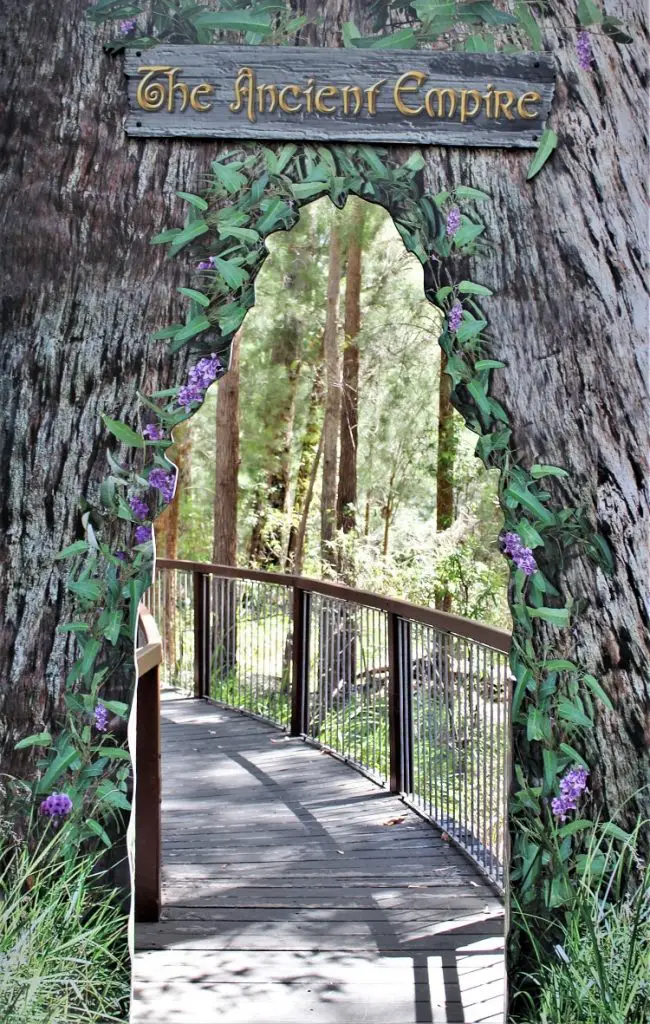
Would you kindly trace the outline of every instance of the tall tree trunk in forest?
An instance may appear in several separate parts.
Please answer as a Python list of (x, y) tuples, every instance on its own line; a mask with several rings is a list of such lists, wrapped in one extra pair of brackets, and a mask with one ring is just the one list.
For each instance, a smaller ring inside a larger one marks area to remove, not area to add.
[(319, 419), (324, 390), (323, 374), (322, 352), (316, 368), (308, 405), (307, 420), (304, 431), (296, 480), (291, 523), (287, 548), (286, 569), (290, 572), (299, 572), (298, 564), (302, 565), (302, 549), (303, 545), (299, 545), (300, 525), (309, 511), (313, 489), (310, 485), (313, 468), (317, 458), (322, 431), (319, 427)]
[[(238, 331), (233, 340), (229, 370), (217, 384), (215, 482), (213, 527), (213, 560), (216, 564), (236, 566), (237, 561), (238, 474), (240, 463), (240, 357), (242, 332)], [(215, 659), (210, 671), (210, 685), (214, 675), (216, 684), (231, 673), (236, 663), (237, 643), (237, 594), (235, 581), (217, 578), (213, 583), (211, 610), (213, 621), (212, 649)]]
[(213, 528), (213, 561), (217, 564), (235, 566), (237, 562), (238, 471), (240, 465), (239, 406), (241, 330), (233, 338), (229, 370), (218, 383), (217, 404), (215, 421), (216, 427), (215, 486)]
[[(81, 536), (79, 495), (96, 505), (100, 481), (109, 473), (106, 454), (110, 439), (99, 413), (138, 425), (136, 390), (152, 391), (181, 381), (188, 361), (184, 351), (169, 359), (165, 343), (151, 341), (151, 331), (179, 319), (184, 304), (174, 289), (187, 281), (187, 267), (166, 262), (162, 251), (148, 244), (154, 233), (182, 220), (183, 208), (174, 191), (194, 185), (214, 157), (214, 149), (175, 139), (138, 141), (125, 136), (123, 126), (127, 100), (121, 61), (103, 53), (102, 44), (110, 38), (111, 28), (98, 29), (85, 20), (86, 0), (46, 5), (32, 1), (4, 0), (3, 11), (4, 132), (0, 186), (1, 311), (0, 382), (0, 754), (4, 771), (21, 776), (34, 751), (13, 752), (19, 737), (47, 728), (62, 699), (62, 683), (76, 648), (72, 635), (56, 634), (56, 626), (70, 617), (70, 599), (63, 584), (70, 564), (54, 560), (57, 552)], [(129, 700), (135, 682), (131, 664), (112, 689), (115, 696)]]
[[(439, 397), (438, 408), (438, 435), (436, 481), (436, 529), (438, 533), (450, 528), (454, 520), (454, 466), (456, 451), (456, 435), (454, 423), (454, 412), (451, 400), (452, 384), (451, 377), (446, 373), (447, 357), (441, 349), (440, 356)], [(452, 595), (444, 586), (436, 587), (435, 598), (435, 607), (449, 613), (452, 608)]]
[[(291, 458), (296, 410), (296, 404), (302, 361), (303, 326), (295, 316), (287, 314), (285, 321), (274, 338), (271, 359), (272, 365), (283, 366), (286, 376), (286, 392), (282, 405), (270, 404), (268, 410), (268, 430), (274, 439), (267, 455), (270, 463), (268, 473), (255, 498), (255, 515), (249, 550), (250, 559), (266, 568), (276, 567), (283, 568), (288, 523), (291, 475)], [(285, 284), (286, 289), (291, 289), (293, 281), (289, 279)]]
[[(158, 518), (155, 525), (156, 555), (175, 561), (178, 557), (181, 494), (184, 487), (189, 485), (192, 438), (186, 424), (179, 424), (174, 431), (174, 447), (169, 456), (177, 467), (178, 479), (174, 498)], [(176, 639), (176, 608), (177, 596), (176, 575), (172, 572), (167, 574), (164, 589), (163, 613), (162, 634), (165, 645), (165, 661), (174, 674), (177, 660)]]
[(322, 430), (319, 441), (313, 460), (303, 507), (296, 537), (294, 563), (291, 571), (297, 575), (302, 574), (304, 559), (306, 534), (309, 514), (317, 475), (323, 448), (324, 436)]
[(332, 221), (330, 240), (327, 291), (326, 320), (324, 335), (324, 353), (326, 377), (326, 394), (323, 431), (323, 461), (321, 499), (321, 555), (322, 561), (336, 567), (336, 560), (333, 548), (336, 520), (337, 462), (340, 419), (341, 393), (338, 323), (341, 270), (341, 258), (339, 230), (336, 223)]
[[(363, 235), (365, 215), (365, 204), (360, 200), (351, 200), (353, 206), (348, 230), (349, 236), (347, 255), (344, 324), (344, 340), (341, 405), (340, 446), (337, 503), (337, 528), (345, 533), (351, 533), (356, 527), (359, 378), (360, 355), (357, 339), (361, 326), (361, 298)], [(338, 568), (346, 575), (352, 567), (343, 565), (343, 558)]]

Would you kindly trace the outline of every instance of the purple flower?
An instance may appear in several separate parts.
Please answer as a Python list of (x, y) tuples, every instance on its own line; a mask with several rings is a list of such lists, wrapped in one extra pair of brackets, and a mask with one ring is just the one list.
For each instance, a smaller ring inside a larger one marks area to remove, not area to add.
[(95, 727), (98, 731), (106, 732), (109, 714), (108, 710), (102, 703), (98, 703), (94, 711)]
[(72, 809), (72, 800), (65, 794), (53, 793), (41, 802), (39, 812), (54, 819), (68, 815)]
[(532, 550), (524, 546), (518, 534), (511, 532), (507, 532), (503, 538), (504, 552), (510, 556), (513, 560), (518, 569), (522, 570), (527, 576), (533, 575), (537, 570), (537, 564), (533, 554)]
[(216, 257), (212, 256), (198, 263), (197, 268), (199, 270), (213, 270), (216, 266), (215, 258)]
[(576, 51), (578, 58), (579, 68), (586, 71), (591, 71), (593, 58), (589, 33), (585, 30), (578, 33), (576, 44)]
[(216, 380), (222, 367), (220, 359), (213, 353), (208, 357), (203, 358), (193, 367), (188, 371), (188, 381), (189, 385), (196, 386), (206, 389)]
[(136, 495), (129, 499), (129, 505), (135, 516), (139, 519), (146, 519), (149, 515), (149, 509), (145, 501), (137, 495)]
[(147, 439), (153, 441), (162, 440), (164, 435), (163, 428), (155, 424), (148, 424), (144, 427), (143, 436)]
[(448, 319), (448, 328), (451, 333), (455, 333), (458, 329), (462, 321), (463, 309), (461, 302), (456, 301), (449, 312)]
[(188, 410), (193, 403), (202, 401), (204, 396), (203, 390), (198, 385), (186, 385), (180, 388), (177, 398), (178, 404)]
[(150, 473), (148, 479), (149, 484), (159, 490), (165, 503), (170, 503), (173, 499), (175, 488), (176, 476), (173, 472), (167, 473), (162, 468), (155, 468)]
[(126, 552), (122, 550), (117, 550), (119, 551), (115, 551), (115, 557), (117, 558), (121, 561), (125, 561), (127, 560), (127, 556)]
[(119, 26), (120, 33), (124, 38), (130, 35), (136, 30), (137, 24), (137, 19), (135, 18), (121, 20)]
[(135, 533), (135, 538), (136, 544), (143, 544), (152, 540), (152, 528), (148, 525), (141, 525), (136, 528)]
[(568, 812), (576, 809), (578, 800), (586, 788), (586, 783), (589, 773), (586, 769), (579, 767), (570, 770), (560, 782), (560, 797), (554, 798), (551, 802), (552, 813), (563, 823), (566, 819)]
[(452, 238), (461, 226), (461, 215), (458, 207), (453, 207), (449, 212), (447, 219), (447, 226), (446, 228), (448, 237)]

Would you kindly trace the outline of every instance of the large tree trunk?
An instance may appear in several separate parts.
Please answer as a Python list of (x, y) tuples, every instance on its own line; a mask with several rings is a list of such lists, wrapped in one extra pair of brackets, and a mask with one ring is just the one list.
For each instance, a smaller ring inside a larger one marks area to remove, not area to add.
[[(454, 520), (454, 466), (456, 450), (456, 436), (454, 426), (454, 412), (451, 400), (452, 382), (446, 371), (447, 356), (441, 351), (438, 412), (438, 439), (436, 473), (436, 529), (438, 533), (450, 528)], [(435, 607), (450, 613), (452, 606), (452, 596), (445, 587), (436, 588)]]
[(238, 471), (240, 465), (239, 406), (240, 358), (241, 332), (237, 332), (233, 340), (229, 370), (219, 382), (217, 386), (215, 482), (213, 536), (213, 561), (217, 564), (234, 566), (237, 562)]
[[(53, 561), (58, 551), (81, 535), (78, 501), (81, 494), (96, 503), (99, 483), (109, 471), (106, 458), (109, 437), (99, 413), (137, 423), (136, 389), (156, 390), (181, 379), (187, 361), (184, 352), (168, 360), (165, 343), (150, 341), (151, 331), (178, 318), (183, 305), (174, 288), (187, 280), (187, 267), (166, 263), (162, 251), (149, 245), (150, 236), (182, 217), (175, 190), (195, 183), (214, 157), (214, 148), (176, 140), (127, 140), (122, 127), (127, 101), (121, 62), (101, 51), (110, 30), (99, 30), (85, 20), (86, 0), (46, 5), (32, 1), (7, 0), (3, 5), (4, 144), (0, 180), (1, 317), (0, 374), (0, 465), (0, 743), (3, 771), (21, 775), (30, 753), (13, 754), (17, 738), (47, 726), (61, 701), (62, 684), (75, 642), (54, 630), (71, 615), (64, 587), (66, 563)], [(133, 673), (129, 668), (123, 686), (133, 688)]]
[(324, 353), (326, 376), (326, 396), (323, 432), (323, 459), (321, 501), (321, 557), (323, 562), (335, 566), (336, 560), (333, 549), (336, 521), (337, 462), (341, 396), (340, 365), (338, 334), (338, 323), (341, 270), (341, 257), (339, 231), (336, 223), (332, 221), (330, 240), (327, 293), (326, 322), (324, 334)]
[[(636, 0), (608, 3), (608, 13), (621, 17), (635, 38), (631, 46), (617, 46), (600, 35), (594, 40), (594, 72), (579, 71), (574, 45), (576, 32), (572, 6), (555, 5), (546, 44), (554, 52), (558, 71), (552, 122), (560, 137), (558, 149), (536, 179), (525, 181), (531, 154), (509, 151), (436, 151), (428, 153), (428, 183), (434, 190), (456, 182), (485, 189), (493, 200), (480, 206), (494, 244), (475, 263), (472, 278), (495, 290), (494, 298), (482, 300), (495, 337), (490, 355), (507, 363), (507, 369), (494, 375), (493, 393), (510, 414), (514, 447), (522, 464), (546, 463), (566, 468), (570, 476), (549, 483), (560, 504), (581, 506), (610, 543), (614, 559), (613, 575), (607, 576), (586, 557), (576, 556), (566, 564), (558, 582), (564, 593), (585, 604), (562, 638), (563, 651), (600, 679), (615, 705), (614, 713), (597, 706), (595, 729), (586, 733), (583, 747), (592, 772), (590, 785), (603, 817), (616, 816), (625, 828), (650, 817), (650, 611), (646, 594), (650, 570), (648, 477), (650, 444), (650, 404), (648, 392), (648, 280), (644, 266), (649, 247), (646, 211), (647, 141), (639, 112), (646, 109), (644, 78), (647, 61), (648, 27), (644, 7)], [(536, 646), (541, 658), (546, 632), (539, 627)], [(650, 855), (650, 834), (646, 829), (645, 852)]]
[(351, 533), (356, 527), (359, 385), (360, 354), (357, 339), (361, 326), (361, 300), (363, 227), (365, 216), (365, 205), (360, 199), (351, 199), (352, 208), (349, 227), (349, 239), (347, 256), (344, 325), (344, 341), (342, 383), (339, 468), (337, 502), (337, 527), (345, 533)]

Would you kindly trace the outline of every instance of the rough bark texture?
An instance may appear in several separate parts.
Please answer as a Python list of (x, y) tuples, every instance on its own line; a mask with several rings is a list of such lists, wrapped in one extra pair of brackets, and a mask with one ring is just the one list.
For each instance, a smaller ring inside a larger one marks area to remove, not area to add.
[(345, 533), (352, 532), (356, 525), (358, 428), (359, 386), (359, 370), (360, 356), (357, 337), (361, 328), (361, 311), (362, 247), (365, 212), (364, 204), (358, 200), (353, 205), (350, 218), (347, 256), (344, 325), (344, 340), (342, 379), (339, 470), (337, 501), (337, 527)]
[[(490, 356), (504, 360), (508, 368), (494, 375), (493, 393), (511, 415), (514, 447), (522, 464), (547, 463), (567, 468), (569, 478), (549, 484), (562, 505), (583, 505), (593, 525), (606, 536), (614, 555), (614, 572), (609, 578), (584, 557), (573, 558), (559, 578), (564, 593), (585, 602), (572, 628), (560, 639), (563, 650), (600, 679), (615, 705), (614, 713), (598, 709), (596, 727), (585, 740), (595, 801), (604, 816), (614, 815), (621, 803), (650, 781), (649, 502), (650, 403), (648, 393), (648, 293), (645, 263), (648, 250), (646, 77), (648, 37), (646, 5), (639, 0), (620, 0), (607, 4), (608, 13), (621, 18), (635, 38), (631, 46), (618, 46), (600, 35), (593, 42), (595, 65), (591, 74), (579, 70), (574, 46), (576, 31), (572, 6), (553, 5), (553, 30), (544, 41), (557, 58), (556, 100), (551, 120), (561, 140), (549, 164), (530, 183), (525, 180), (530, 157), (519, 152), (428, 152), (428, 184), (435, 190), (458, 182), (490, 192), (493, 202), (480, 204), (493, 245), (475, 264), (472, 278), (495, 290), (494, 298), (482, 300), (495, 339)], [(650, 787), (628, 801), (619, 820), (626, 826), (650, 817)], [(540, 653), (545, 633), (539, 630)]]
[(327, 292), (326, 323), (324, 334), (324, 352), (326, 376), (326, 395), (323, 434), (323, 461), (321, 499), (321, 558), (325, 562), (335, 565), (332, 543), (335, 531), (336, 519), (337, 461), (341, 397), (340, 362), (338, 340), (338, 323), (341, 270), (341, 257), (339, 232), (336, 223), (332, 222), (330, 240)]
[(79, 495), (95, 502), (99, 483), (107, 472), (108, 434), (100, 420), (100, 412), (137, 423), (135, 389), (154, 390), (180, 380), (188, 358), (182, 353), (168, 360), (165, 343), (150, 341), (151, 330), (178, 319), (183, 305), (174, 287), (187, 281), (187, 266), (165, 264), (160, 249), (150, 247), (149, 238), (164, 227), (182, 221), (182, 206), (174, 191), (196, 182), (214, 156), (214, 148), (180, 141), (128, 142), (121, 127), (126, 101), (120, 60), (103, 54), (102, 41), (110, 35), (85, 21), (86, 0), (47, 5), (9, 0), (1, 8), (2, 124), (0, 191), (1, 310), (0, 378), (0, 738), (3, 770), (20, 774), (28, 757), (13, 755), (14, 740), (47, 724), (59, 702), (62, 680), (72, 656), (73, 642), (54, 631), (70, 614), (64, 588), (66, 565), (53, 561), (57, 551), (80, 536)]
[(216, 444), (213, 549), (213, 561), (217, 564), (234, 566), (237, 562), (237, 519), (238, 497), (238, 473), (240, 462), (239, 403), (240, 359), (241, 332), (237, 332), (233, 340), (229, 370), (218, 383), (216, 418)]

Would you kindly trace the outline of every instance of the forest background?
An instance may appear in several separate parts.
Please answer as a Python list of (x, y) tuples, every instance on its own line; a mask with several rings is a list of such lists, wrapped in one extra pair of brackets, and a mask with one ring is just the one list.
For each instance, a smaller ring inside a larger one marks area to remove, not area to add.
[(450, 404), (450, 384), (439, 345), (440, 317), (423, 296), (422, 267), (406, 250), (386, 210), (353, 197), (340, 212), (325, 198), (304, 209), (297, 227), (268, 240), (271, 254), (256, 282), (256, 302), (236, 340), (228, 374), (212, 387), (200, 412), (176, 430), (171, 457), (180, 470), (176, 497), (155, 525), (158, 556), (259, 568), (329, 579), (509, 628), (506, 564), (499, 551), (500, 518), (496, 473), (488, 471), (474, 455), (476, 439)]

